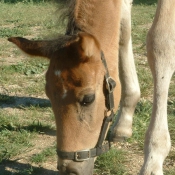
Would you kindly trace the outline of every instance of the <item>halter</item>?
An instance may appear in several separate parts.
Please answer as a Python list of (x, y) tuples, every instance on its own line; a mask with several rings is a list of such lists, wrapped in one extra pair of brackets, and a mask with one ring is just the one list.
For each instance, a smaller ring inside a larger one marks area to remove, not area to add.
[[(110, 150), (110, 146), (111, 148), (110, 139), (104, 141), (108, 129), (109, 121), (110, 123), (113, 119), (115, 115), (113, 111), (114, 105), (114, 100), (113, 91), (116, 85), (116, 82), (110, 77), (105, 58), (103, 52), (101, 52), (101, 59), (104, 66), (106, 70), (106, 73), (104, 77), (105, 81), (106, 88), (105, 89), (105, 103), (107, 110), (106, 114), (105, 115), (101, 129), (100, 135), (97, 143), (96, 147), (91, 149), (80, 150), (75, 152), (67, 152), (59, 150), (57, 150), (57, 155), (62, 159), (66, 159), (70, 160), (77, 161), (77, 162), (87, 160), (91, 158), (93, 158), (100, 155)], [(107, 112), (110, 112), (110, 114), (108, 117)]]

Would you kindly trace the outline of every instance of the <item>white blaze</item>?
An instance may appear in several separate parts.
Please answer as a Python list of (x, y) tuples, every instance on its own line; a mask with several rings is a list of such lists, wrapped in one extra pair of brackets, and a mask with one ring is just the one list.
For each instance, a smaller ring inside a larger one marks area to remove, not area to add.
[[(61, 80), (63, 84), (63, 82), (61, 76), (61, 71), (60, 70), (56, 70), (55, 73), (55, 75), (59, 77)], [(63, 86), (63, 93), (62, 98), (64, 99), (67, 95), (67, 91), (64, 85)]]

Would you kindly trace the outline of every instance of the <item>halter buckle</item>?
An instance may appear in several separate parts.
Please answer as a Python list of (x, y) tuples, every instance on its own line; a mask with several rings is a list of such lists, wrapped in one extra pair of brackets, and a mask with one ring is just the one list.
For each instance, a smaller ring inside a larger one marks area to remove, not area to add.
[[(75, 161), (78, 161), (79, 162), (87, 160), (91, 158), (91, 151), (88, 149), (84, 150), (83, 150), (75, 152)], [(82, 151), (83, 152), (87, 152), (87, 158), (81, 158)]]
[(116, 85), (116, 83), (113, 79), (112, 77), (107, 77), (106, 80), (106, 88), (110, 94), (111, 93), (112, 93)]

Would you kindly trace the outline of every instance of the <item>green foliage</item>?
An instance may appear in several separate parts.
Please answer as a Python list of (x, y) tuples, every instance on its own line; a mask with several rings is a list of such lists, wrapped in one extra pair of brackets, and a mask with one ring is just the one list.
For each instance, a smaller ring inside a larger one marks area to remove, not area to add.
[(152, 5), (157, 3), (157, 0), (133, 0), (134, 5), (135, 4), (142, 5)]
[[(151, 26), (152, 22), (154, 18), (155, 10), (155, 5), (153, 5), (149, 6), (149, 10), (148, 11), (148, 6), (142, 5), (135, 5), (137, 6), (133, 6), (132, 11), (132, 36), (133, 46), (133, 50), (135, 54), (143, 57), (144, 54), (145, 56), (146, 48), (146, 37), (148, 30)], [(143, 60), (138, 60), (141, 61)]]
[(8, 114), (4, 111), (0, 110), (0, 146), (0, 163), (3, 161), (8, 160), (12, 157), (22, 153), (32, 146), (31, 141), (31, 140), (36, 138), (36, 134), (38, 133), (42, 133), (42, 134), (48, 131), (53, 129), (53, 126), (49, 123), (52, 123), (44, 120), (47, 120), (43, 117), (40, 121), (38, 120), (40, 119), (36, 120), (33, 118), (38, 118), (41, 114), (42, 113), (46, 111), (48, 112), (49, 111), (45, 109), (43, 110), (39, 110), (39, 112), (35, 110), (31, 111), (30, 108), (29, 109), (25, 109), (26, 114), (29, 115), (29, 119), (27, 115), (13, 114)]
[(124, 175), (126, 172), (126, 170), (124, 166), (123, 166), (125, 161), (126, 162), (125, 158), (126, 154), (122, 150), (112, 149), (110, 151), (104, 154), (97, 158), (96, 162), (95, 163), (96, 174), (97, 172), (100, 175), (104, 174), (107, 175)]
[(149, 123), (150, 119), (151, 112), (152, 110), (152, 106), (151, 102), (150, 102), (146, 100), (141, 100), (137, 105), (135, 112), (135, 114), (133, 124), (133, 136), (128, 140), (132, 143), (133, 142), (137, 142), (141, 149), (142, 151), (143, 149), (145, 133)]
[(56, 150), (55, 152), (56, 148), (54, 147), (51, 147), (44, 149), (41, 153), (33, 155), (31, 158), (31, 162), (37, 163), (41, 163), (47, 161), (48, 158), (54, 156), (56, 154)]
[[(47, 69), (48, 65), (49, 62), (46, 60), (37, 58), (35, 59), (21, 61), (15, 64), (5, 65), (0, 65), (0, 73), (1, 71), (0, 77), (1, 83), (4, 84), (9, 85), (16, 84), (16, 88), (12, 88), (11, 91), (15, 91), (16, 92), (19, 90), (24, 92), (24, 94), (26, 93), (28, 94), (29, 93), (34, 95), (35, 94), (43, 93), (44, 91), (44, 86), (45, 80), (44, 73)], [(11, 103), (14, 98), (12, 97), (8, 97), (7, 95), (1, 94), (0, 99), (0, 103)], [(34, 85), (36, 86), (27, 86), (33, 82), (37, 83)], [(19, 88), (23, 85), (23, 89)], [(40, 78), (37, 77), (39, 76)], [(9, 86), (8, 89), (9, 91)], [(24, 85), (25, 83), (25, 87)]]
[(169, 170), (165, 170), (165, 173), (163, 174), (168, 175), (174, 175), (175, 173), (175, 172), (174, 168), (173, 168)]
[(7, 74), (7, 72), (12, 74), (14, 73), (18, 73), (23, 74), (28, 76), (30, 75), (39, 74), (43, 72), (48, 67), (48, 63), (44, 63), (44, 62), (42, 63), (38, 61), (34, 60), (29, 60), (31, 61), (20, 62), (17, 64), (15, 64), (7, 66), (0, 66), (0, 69), (3, 75), (3, 73)]
[(12, 36), (12, 34), (18, 36), (22, 36), (28, 34), (20, 28), (16, 27), (11, 29), (5, 28), (1, 28), (0, 31), (0, 37), (5, 38)]
[(24, 3), (41, 3), (50, 1), (52, 0), (0, 0), (1, 3), (14, 3), (12, 4), (17, 3), (21, 3), (19, 2)]
[(4, 129), (0, 131), (0, 136), (1, 134), (0, 141), (0, 163), (3, 160), (7, 160), (12, 157), (18, 154), (23, 153), (26, 147), (27, 148), (33, 146), (30, 144), (30, 140), (34, 135), (30, 133), (25, 130), (20, 130), (20, 132), (12, 131), (11, 131), (7, 129)]

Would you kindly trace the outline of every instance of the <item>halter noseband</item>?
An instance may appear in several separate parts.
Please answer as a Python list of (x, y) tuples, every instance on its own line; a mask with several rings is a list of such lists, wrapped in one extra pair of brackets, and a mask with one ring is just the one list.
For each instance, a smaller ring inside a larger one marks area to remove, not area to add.
[(107, 114), (107, 112), (106, 112), (101, 129), (100, 135), (96, 146), (95, 148), (82, 150), (74, 152), (67, 152), (59, 150), (57, 150), (57, 155), (62, 159), (66, 159), (76, 161), (82, 161), (90, 159), (100, 155), (105, 152), (109, 151), (110, 147), (111, 147), (110, 142), (110, 140), (104, 141), (108, 129), (109, 121), (110, 123), (113, 119), (115, 115), (113, 111), (114, 105), (114, 100), (113, 91), (116, 85), (116, 82), (110, 77), (105, 58), (103, 52), (101, 52), (101, 59), (104, 66), (106, 70), (106, 73), (104, 77), (105, 79), (105, 86), (106, 84), (105, 93), (105, 101), (107, 110), (111, 112), (109, 116)]

